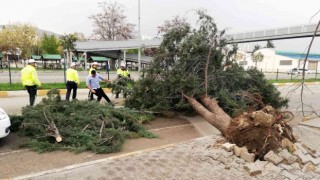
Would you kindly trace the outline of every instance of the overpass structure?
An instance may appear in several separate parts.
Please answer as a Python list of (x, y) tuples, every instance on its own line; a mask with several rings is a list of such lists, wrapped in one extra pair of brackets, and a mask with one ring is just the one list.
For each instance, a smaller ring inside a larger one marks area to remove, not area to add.
[[(253, 42), (262, 41), (273, 40), (290, 39), (297, 38), (312, 37), (317, 26), (317, 24), (307, 24), (305, 25), (298, 25), (286, 27), (283, 27), (268, 29), (253, 31), (244, 32), (232, 34), (227, 35), (226, 37), (228, 41), (228, 42), (241, 43)], [(315, 36), (320, 36), (320, 30), (319, 28)]]
[[(111, 41), (96, 41), (76, 42), (75, 45), (75, 53), (76, 55), (80, 53), (85, 60), (86, 64), (88, 60), (88, 56), (100, 56), (112, 58), (120, 60), (122, 60), (125, 62), (134, 62), (139, 64), (139, 68), (142, 64), (147, 64), (151, 62), (153, 58), (151, 57), (146, 56), (142, 56), (140, 53), (136, 54), (127, 54), (127, 50), (133, 49), (146, 48), (158, 48), (163, 40), (161, 39), (141, 40), (137, 39), (132, 39), (134, 40)], [(120, 61), (118, 61), (118, 62), (120, 66)]]

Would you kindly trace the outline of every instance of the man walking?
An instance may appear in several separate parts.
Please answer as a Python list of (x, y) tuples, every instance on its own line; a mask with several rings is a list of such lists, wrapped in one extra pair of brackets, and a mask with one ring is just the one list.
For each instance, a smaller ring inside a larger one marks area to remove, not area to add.
[[(121, 87), (126, 87), (127, 85), (127, 81), (129, 77), (130, 79), (130, 74), (128, 70), (126, 69), (126, 65), (123, 63), (121, 63), (120, 67), (117, 71), (118, 81), (117, 79), (117, 84)], [(116, 97), (114, 98), (119, 98), (119, 95), (121, 91), (121, 89), (118, 89), (116, 93)], [(125, 99), (127, 94), (124, 90), (124, 97)]]
[(80, 82), (79, 79), (78, 73), (76, 69), (76, 63), (71, 63), (70, 69), (69, 67), (66, 72), (67, 80), (66, 85), (67, 91), (66, 95), (66, 99), (68, 102), (71, 94), (71, 90), (73, 90), (72, 100), (76, 99), (77, 93), (77, 88)]
[(95, 94), (98, 97), (97, 100), (99, 103), (103, 96), (103, 99), (104, 97), (106, 101), (113, 106), (114, 106), (110, 99), (108, 97), (100, 86), (100, 81), (109, 82), (111, 82), (105, 78), (104, 78), (99, 74), (97, 74), (95, 70), (92, 70), (91, 73), (91, 75), (88, 75), (86, 79), (86, 85), (88, 89), (89, 89), (91, 93)]
[[(89, 75), (91, 75), (91, 71), (94, 70), (95, 70), (97, 74), (97, 70), (98, 64), (97, 62), (93, 62), (88, 74)], [(93, 95), (93, 94), (90, 90), (88, 94), (88, 99), (89, 101), (94, 100)]]
[(25, 88), (27, 91), (29, 95), (30, 106), (33, 106), (35, 101), (35, 98), (37, 94), (37, 87), (38, 85), (41, 90), (41, 83), (38, 79), (38, 78), (35, 66), (35, 60), (33, 59), (29, 59), (28, 61), (28, 65), (21, 70), (21, 80), (22, 84)]

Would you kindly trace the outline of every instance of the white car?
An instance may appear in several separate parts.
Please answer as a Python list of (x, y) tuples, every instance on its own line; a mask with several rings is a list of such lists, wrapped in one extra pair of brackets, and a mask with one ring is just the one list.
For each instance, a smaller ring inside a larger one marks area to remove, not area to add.
[(0, 109), (0, 138), (2, 138), (6, 136), (10, 133), (10, 131), (9, 127), (11, 126), (11, 122), (9, 117), (6, 113), (1, 107)]
[(293, 75), (298, 74), (302, 74), (304, 70), (305, 72), (305, 74), (309, 74), (311, 73), (307, 70), (309, 69), (298, 68), (295, 68), (288, 70), (287, 74), (292, 74)]

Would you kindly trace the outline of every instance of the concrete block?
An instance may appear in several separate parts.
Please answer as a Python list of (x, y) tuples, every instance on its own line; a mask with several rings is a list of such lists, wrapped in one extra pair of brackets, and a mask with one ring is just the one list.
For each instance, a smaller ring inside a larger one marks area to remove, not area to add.
[(277, 165), (283, 161), (284, 159), (284, 158), (277, 155), (272, 151), (269, 151), (264, 157), (264, 159), (275, 164), (276, 165)]
[(241, 152), (240, 158), (246, 160), (248, 162), (254, 162), (255, 158), (255, 155), (252, 153), (248, 153), (247, 149), (243, 149)]
[(226, 144), (225, 142), (222, 146), (223, 149), (229, 152), (233, 150), (235, 146), (235, 144), (232, 144), (228, 142)]

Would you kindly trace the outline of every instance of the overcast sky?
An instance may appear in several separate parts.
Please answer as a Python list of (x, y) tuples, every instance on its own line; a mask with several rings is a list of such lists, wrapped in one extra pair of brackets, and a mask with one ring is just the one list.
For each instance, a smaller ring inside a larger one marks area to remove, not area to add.
[[(194, 10), (201, 8), (206, 9), (215, 20), (219, 29), (229, 28), (230, 33), (235, 32), (250, 31), (262, 29), (307, 24), (312, 16), (320, 10), (320, 0), (217, 0), (140, 0), (141, 6), (141, 32), (143, 36), (150, 37), (156, 36), (157, 32), (157, 26), (161, 25), (164, 21), (178, 15), (187, 17), (191, 23), (195, 22), (196, 18)], [(7, 0), (1, 1), (0, 20), (0, 24), (17, 23), (15, 22), (30, 23), (42, 29), (54, 32), (60, 34), (76, 32), (82, 32), (87, 36), (91, 35), (93, 30), (92, 21), (88, 17), (101, 11), (97, 4), (102, 0)], [(310, 38), (297, 40), (275, 41), (277, 50), (296, 51), (304, 52), (310, 40)], [(138, 0), (116, 0), (125, 6), (125, 14), (131, 23), (138, 24)], [(313, 48), (313, 52), (320, 52), (320, 41), (318, 37)], [(320, 19), (320, 13), (311, 20), (312, 23), (317, 23)]]

